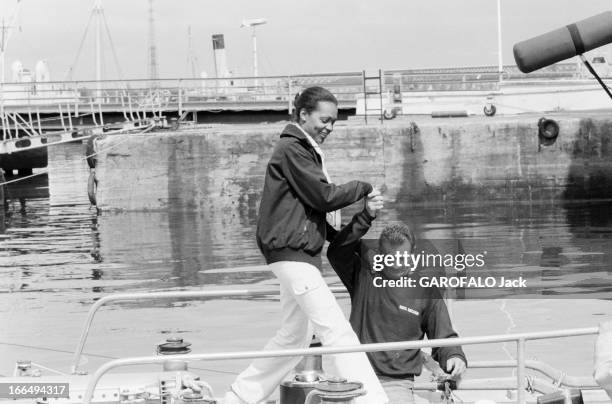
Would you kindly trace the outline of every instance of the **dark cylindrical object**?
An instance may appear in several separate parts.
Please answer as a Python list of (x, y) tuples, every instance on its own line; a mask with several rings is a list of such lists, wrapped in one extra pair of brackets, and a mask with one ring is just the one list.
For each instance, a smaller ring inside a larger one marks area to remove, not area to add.
[(339, 403), (353, 403), (352, 399), (363, 394), (363, 384), (359, 382), (349, 382), (342, 378), (328, 377), (328, 380), (314, 382), (312, 383), (302, 382), (295, 380), (283, 381), (280, 386), (280, 404), (307, 404), (306, 399), (310, 392), (317, 389), (318, 395), (310, 400), (310, 404), (317, 403), (326, 403), (330, 402)]
[(162, 343), (157, 346), (157, 353), (161, 355), (175, 355), (186, 354), (192, 351), (189, 347), (190, 347), (192, 343), (184, 342), (182, 338), (168, 338), (165, 343)]
[(282, 382), (279, 388), (280, 392), (280, 404), (304, 404), (307, 395), (318, 386), (319, 382), (301, 382), (294, 380), (291, 380)]
[(607, 11), (572, 24), (515, 44), (513, 50), (516, 63), (523, 73), (528, 73), (569, 58), (612, 42), (612, 11)]

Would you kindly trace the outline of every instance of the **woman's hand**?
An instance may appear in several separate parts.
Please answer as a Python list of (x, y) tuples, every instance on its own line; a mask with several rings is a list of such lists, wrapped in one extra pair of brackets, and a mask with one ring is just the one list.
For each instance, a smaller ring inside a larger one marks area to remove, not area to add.
[(384, 199), (381, 193), (378, 189), (374, 188), (373, 191), (364, 198), (365, 208), (369, 215), (373, 217), (377, 216), (378, 211), (382, 209), (384, 204)]

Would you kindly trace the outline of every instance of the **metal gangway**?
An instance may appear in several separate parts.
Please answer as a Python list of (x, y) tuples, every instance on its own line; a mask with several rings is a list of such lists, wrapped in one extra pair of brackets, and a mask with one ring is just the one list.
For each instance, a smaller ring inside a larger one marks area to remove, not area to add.
[(22, 85), (12, 86), (5, 84), (1, 86), (0, 109), (0, 119), (2, 126), (2, 139), (0, 143), (0, 155), (65, 143), (88, 139), (94, 135), (110, 135), (114, 134), (147, 131), (156, 126), (161, 125), (162, 116), (159, 98), (155, 92), (151, 91), (142, 99), (135, 103), (128, 94), (120, 97), (122, 103), (116, 110), (122, 114), (122, 119), (115, 122), (105, 122), (103, 107), (104, 98), (100, 96), (79, 97), (73, 90), (57, 90), (46, 83), (37, 88), (34, 83), (31, 92)]
[[(516, 369), (516, 377), (494, 378), (463, 380), (457, 386), (457, 390), (484, 391), (516, 391), (516, 403), (527, 403), (527, 393), (537, 393), (544, 394), (559, 391), (565, 388), (578, 388), (582, 390), (601, 390), (592, 377), (581, 377), (571, 376), (542, 362), (526, 358), (526, 341), (593, 335), (598, 334), (598, 327), (548, 331), (442, 339), (368, 344), (356, 346), (329, 347), (270, 351), (232, 351), (216, 353), (181, 354), (181, 361), (205, 361), (312, 355), (415, 349), (447, 346), (489, 344), (512, 342), (516, 343), (516, 360), (494, 360), (471, 362), (469, 368), (492, 369)], [(93, 304), (89, 311), (74, 354), (72, 369), (73, 374), (81, 373), (79, 367), (80, 359), (95, 315), (101, 307), (117, 302), (174, 299), (270, 297), (280, 294), (279, 288), (194, 291), (181, 291), (119, 294), (102, 297)], [(161, 364), (168, 359), (163, 356), (146, 356), (125, 358), (109, 361), (98, 368), (89, 380), (83, 400), (85, 404), (90, 404), (97, 385), (102, 377), (108, 372), (116, 368), (133, 365)], [(415, 382), (415, 390), (436, 391), (440, 386), (435, 382)], [(343, 287), (330, 287), (333, 293), (347, 293)], [(528, 375), (527, 370), (537, 372), (545, 378)]]
[(360, 93), (361, 83), (361, 73), (342, 73), (317, 75), (231, 78), (189, 79), (157, 79), (39, 82), (17, 83), (0, 83), (0, 119), (2, 126), (2, 138), (0, 142), (0, 155), (84, 139), (97, 134), (113, 134), (147, 130), (152, 126), (167, 126), (166, 116), (175, 116), (180, 123), (190, 116), (197, 121), (197, 111), (219, 112), (228, 110), (237, 111), (286, 110), (291, 113), (295, 96), (301, 89), (315, 85), (325, 86), (335, 93), (342, 108), (355, 108), (355, 95)]

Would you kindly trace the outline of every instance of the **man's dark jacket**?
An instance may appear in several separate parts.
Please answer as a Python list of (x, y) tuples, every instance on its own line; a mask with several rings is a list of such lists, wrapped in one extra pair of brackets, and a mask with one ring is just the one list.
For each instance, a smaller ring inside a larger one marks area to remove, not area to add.
[[(351, 325), (362, 343), (372, 343), (420, 340), (426, 335), (430, 339), (448, 338), (457, 337), (457, 333), (453, 330), (447, 308), (438, 288), (375, 287), (373, 282), (375, 277), (382, 277), (382, 272), (376, 272), (372, 270), (373, 255), (379, 253), (361, 239), (370, 227), (373, 219), (365, 209), (353, 217), (351, 222), (339, 232), (328, 248), (327, 256), (332, 266), (349, 292), (352, 304), (350, 318)], [(367, 354), (377, 374), (397, 378), (411, 378), (421, 373), (423, 361), (420, 350), (371, 352)], [(432, 348), (432, 356), (445, 371), (447, 360), (456, 356), (468, 363), (460, 346)]]
[(321, 252), (328, 233), (334, 229), (326, 223), (326, 213), (345, 207), (359, 200), (372, 191), (371, 184), (358, 181), (352, 181), (342, 185), (336, 185), (328, 182), (322, 170), (322, 159), (309, 142), (302, 130), (293, 124), (289, 124), (284, 129), (268, 163), (257, 225), (257, 243), (268, 264), (280, 261), (294, 261), (307, 262), (321, 269)]

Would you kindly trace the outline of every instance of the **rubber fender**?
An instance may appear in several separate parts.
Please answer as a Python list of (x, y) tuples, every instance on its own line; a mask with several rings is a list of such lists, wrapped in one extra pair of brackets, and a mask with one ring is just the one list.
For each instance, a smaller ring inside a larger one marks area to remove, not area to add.
[(548, 140), (553, 140), (557, 138), (559, 134), (560, 129), (558, 124), (555, 120), (542, 117), (538, 122), (539, 135)]
[(484, 106), (483, 111), (485, 115), (490, 117), (495, 115), (496, 113), (496, 106), (492, 104), (490, 104)]
[(390, 119), (394, 119), (397, 115), (397, 111), (396, 109), (393, 109), (389, 110), (385, 110), (383, 115), (385, 119), (390, 120)]
[(98, 183), (95, 173), (96, 172), (92, 170), (89, 175), (88, 182), (87, 190), (90, 203), (94, 206), (97, 206), (96, 194), (97, 192), (97, 181)]

